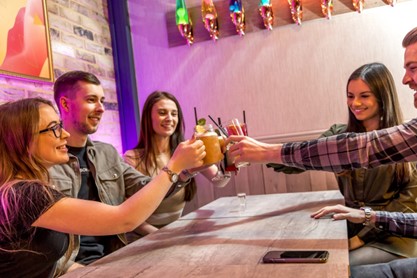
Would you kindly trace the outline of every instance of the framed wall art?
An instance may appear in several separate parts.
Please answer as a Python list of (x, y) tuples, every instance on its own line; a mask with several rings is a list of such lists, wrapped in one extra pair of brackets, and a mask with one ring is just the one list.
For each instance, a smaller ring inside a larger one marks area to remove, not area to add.
[(0, 0), (0, 75), (9, 76), (25, 79), (53, 82), (53, 70), (48, 21), (47, 17), (46, 0)]

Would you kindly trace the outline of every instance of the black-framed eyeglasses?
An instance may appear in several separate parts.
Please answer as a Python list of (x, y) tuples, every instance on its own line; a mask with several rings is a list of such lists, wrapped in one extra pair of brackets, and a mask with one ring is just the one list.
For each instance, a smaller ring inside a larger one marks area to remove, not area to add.
[(54, 135), (56, 138), (60, 138), (62, 133), (63, 125), (62, 121), (50, 127), (39, 131), (39, 134), (44, 133), (50, 131), (52, 131)]

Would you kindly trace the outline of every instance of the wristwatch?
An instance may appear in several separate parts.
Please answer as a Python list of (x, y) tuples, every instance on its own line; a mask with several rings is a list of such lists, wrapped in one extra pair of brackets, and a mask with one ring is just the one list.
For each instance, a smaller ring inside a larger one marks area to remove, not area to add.
[(178, 174), (175, 173), (169, 169), (168, 168), (167, 166), (163, 167), (162, 170), (166, 172), (167, 173), (168, 173), (170, 180), (172, 183), (176, 183), (177, 182), (179, 178)]
[(362, 224), (366, 226), (370, 224), (371, 218), (371, 214), (372, 208), (368, 207), (361, 207), (360, 209), (364, 211), (365, 215), (365, 220)]

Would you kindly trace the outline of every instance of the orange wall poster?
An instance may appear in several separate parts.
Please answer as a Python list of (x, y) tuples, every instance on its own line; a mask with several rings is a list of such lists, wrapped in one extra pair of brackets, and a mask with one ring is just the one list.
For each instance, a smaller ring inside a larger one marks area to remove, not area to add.
[(29, 79), (48, 81), (53, 81), (53, 73), (50, 43), (49, 30), (45, 0), (0, 0), (0, 74), (3, 75)]

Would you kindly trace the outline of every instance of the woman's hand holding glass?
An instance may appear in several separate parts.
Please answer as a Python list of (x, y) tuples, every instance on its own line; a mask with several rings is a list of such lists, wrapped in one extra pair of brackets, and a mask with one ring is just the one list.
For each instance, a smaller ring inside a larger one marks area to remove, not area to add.
[(180, 143), (176, 149), (170, 160), (173, 165), (170, 169), (175, 172), (179, 173), (181, 171), (185, 169), (197, 168), (203, 166), (203, 160), (206, 155), (205, 146), (201, 140), (190, 139)]
[[(190, 178), (193, 177), (199, 173), (201, 173), (217, 187), (224, 187), (229, 181), (231, 176), (231, 172), (224, 172), (223, 168), (221, 164), (222, 160), (218, 162), (213, 164), (208, 164), (204, 163), (203, 166), (195, 168), (189, 169), (182, 172), (189, 172), (186, 176)], [(225, 142), (226, 138), (222, 136), (218, 136), (218, 140), (220, 148), (219, 154), (222, 154), (219, 158), (223, 157), (223, 154), (226, 150)], [(207, 157), (207, 142), (205, 142), (206, 152), (206, 159)], [(208, 149), (212, 151), (215, 149), (212, 147)]]

